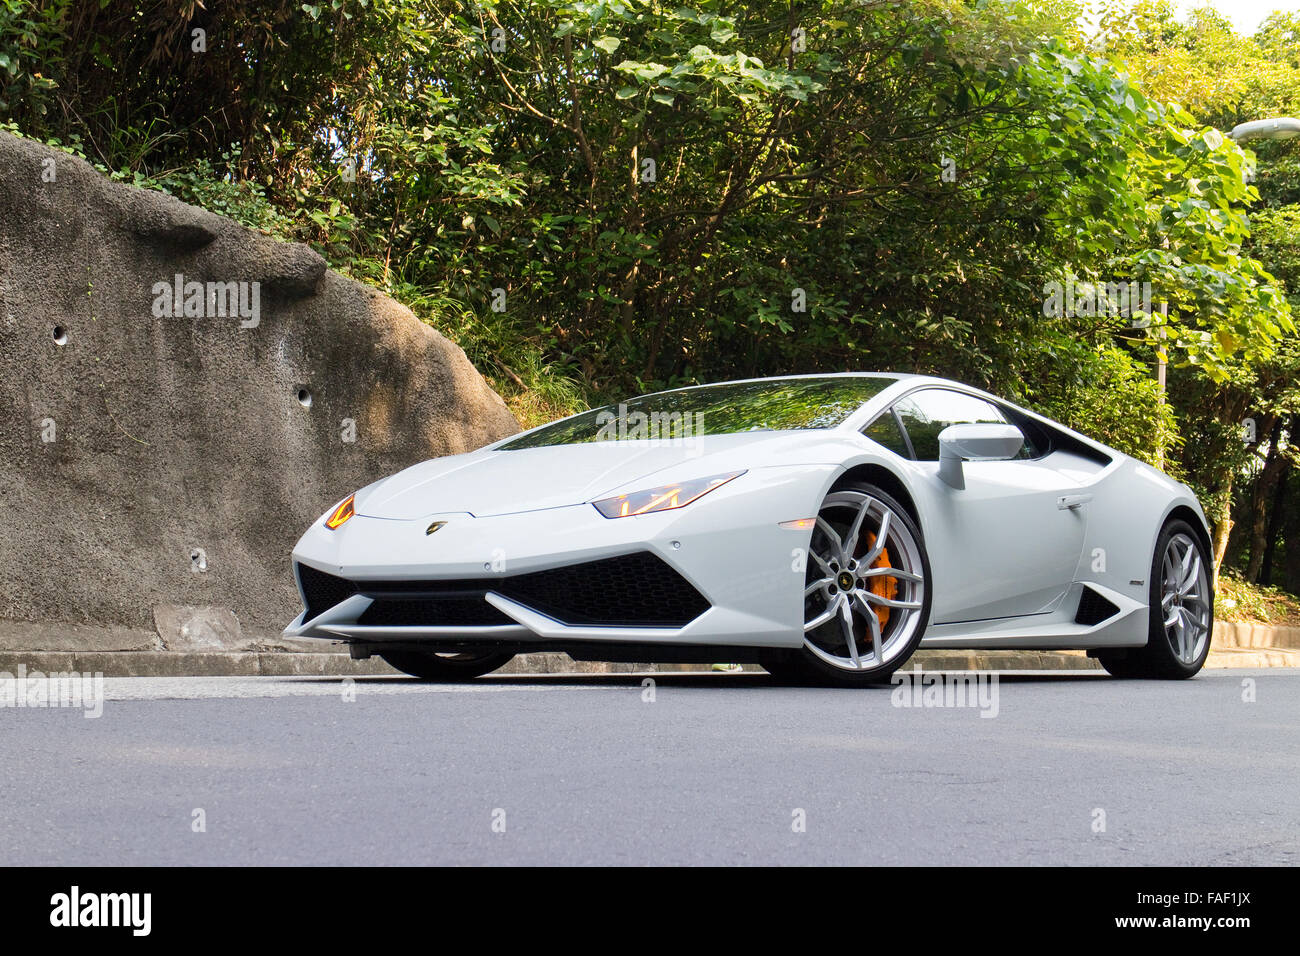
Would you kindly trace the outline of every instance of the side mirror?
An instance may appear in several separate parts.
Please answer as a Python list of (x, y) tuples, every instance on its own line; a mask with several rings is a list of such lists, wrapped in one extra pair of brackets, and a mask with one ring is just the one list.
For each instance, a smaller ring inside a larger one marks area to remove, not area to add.
[(940, 458), (939, 477), (955, 489), (965, 489), (962, 465), (962, 460), (1008, 460), (1017, 456), (1025, 441), (1024, 435), (1017, 426), (1006, 424), (988, 424), (962, 423), (948, 426), (939, 434)]

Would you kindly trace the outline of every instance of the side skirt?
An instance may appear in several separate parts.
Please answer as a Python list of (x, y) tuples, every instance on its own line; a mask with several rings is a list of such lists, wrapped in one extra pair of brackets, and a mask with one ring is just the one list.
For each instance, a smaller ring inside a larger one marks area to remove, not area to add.
[[(1148, 640), (1149, 606), (1094, 582), (1080, 582), (1072, 585), (1057, 610), (1050, 613), (990, 620), (931, 625), (920, 645), (921, 649), (1022, 649), (1045, 650), (1088, 649), (1144, 646)], [(1096, 624), (1081, 624), (1076, 622), (1085, 587), (1110, 602), (1116, 611)]]

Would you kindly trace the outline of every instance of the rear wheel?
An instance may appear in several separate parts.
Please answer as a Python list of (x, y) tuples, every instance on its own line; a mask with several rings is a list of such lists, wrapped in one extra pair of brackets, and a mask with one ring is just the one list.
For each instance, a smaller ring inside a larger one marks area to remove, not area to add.
[(1209, 651), (1213, 628), (1213, 595), (1210, 585), (1210, 566), (1208, 553), (1198, 534), (1186, 521), (1175, 519), (1167, 524), (1157, 541), (1150, 578), (1150, 613), (1148, 641), (1146, 647), (1099, 652), (1097, 658), (1108, 672), (1119, 677), (1166, 679), (1184, 679), (1194, 676), (1203, 666)]
[(403, 650), (385, 652), (378, 655), (396, 669), (425, 680), (448, 682), (468, 680), (493, 671), (503, 666), (513, 658), (514, 654), (493, 652), (477, 653), (440, 653)]
[(804, 648), (763, 665), (777, 677), (851, 686), (882, 682), (909, 658), (922, 639), (930, 612), (929, 564), (919, 529), (905, 509), (880, 488), (865, 483), (849, 485), (831, 492), (822, 503), (811, 537), (803, 595), (804, 617)]

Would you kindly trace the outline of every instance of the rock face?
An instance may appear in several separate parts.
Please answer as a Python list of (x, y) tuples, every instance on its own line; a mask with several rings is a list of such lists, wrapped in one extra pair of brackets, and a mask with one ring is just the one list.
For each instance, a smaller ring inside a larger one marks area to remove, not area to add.
[[(467, 451), (519, 430), (516, 421), (458, 348), (393, 300), (330, 271), (312, 249), (277, 241), (159, 193), (112, 184), (76, 158), (0, 132), (0, 619), (151, 630), (173, 620), (181, 640), (201, 634), (218, 643), (232, 628), (256, 635), (277, 633), (299, 610), (287, 557), (299, 534), (336, 501), (370, 481), (430, 457)], [(206, 608), (201, 628), (176, 608)]]

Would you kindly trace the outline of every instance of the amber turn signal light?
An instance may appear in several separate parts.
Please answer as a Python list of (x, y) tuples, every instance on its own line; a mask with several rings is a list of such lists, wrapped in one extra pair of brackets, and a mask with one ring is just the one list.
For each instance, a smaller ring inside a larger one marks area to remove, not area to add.
[(349, 520), (354, 514), (354, 502), (355, 494), (349, 496), (337, 505), (324, 522), (325, 526), (333, 531)]

